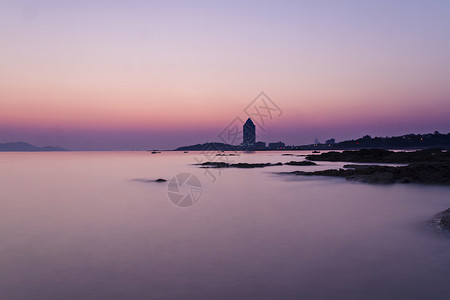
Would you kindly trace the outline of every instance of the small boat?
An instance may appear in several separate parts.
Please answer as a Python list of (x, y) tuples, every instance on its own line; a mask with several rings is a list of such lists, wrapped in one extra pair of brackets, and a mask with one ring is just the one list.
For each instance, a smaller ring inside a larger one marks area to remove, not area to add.
[(311, 152), (313, 153), (320, 153), (320, 151), (315, 150), (313, 151)]

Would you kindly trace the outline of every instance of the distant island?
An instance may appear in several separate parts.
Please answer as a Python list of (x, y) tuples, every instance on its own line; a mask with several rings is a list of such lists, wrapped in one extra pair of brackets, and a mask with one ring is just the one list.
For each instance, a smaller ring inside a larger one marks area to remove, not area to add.
[(355, 140), (348, 140), (336, 143), (334, 138), (328, 140), (324, 143), (319, 143), (295, 146), (286, 145), (282, 142), (269, 143), (267, 147), (265, 142), (255, 142), (252, 144), (247, 142), (240, 145), (229, 145), (229, 144), (213, 142), (180, 147), (173, 151), (243, 151), (288, 150), (357, 150), (367, 148), (392, 149), (413, 149), (436, 148), (450, 149), (450, 133), (446, 134), (442, 134), (437, 131), (433, 133), (425, 134), (409, 134), (400, 136), (386, 137), (372, 137), (368, 135)]
[(67, 151), (69, 150), (63, 148), (50, 146), (40, 147), (35, 146), (28, 143), (22, 142), (16, 142), (12, 143), (6, 143), (0, 144), (0, 152), (36, 152), (57, 151)]
[(235, 146), (223, 143), (213, 142), (208, 142), (210, 143), (199, 144), (187, 146), (180, 147), (175, 149), (174, 151), (209, 151), (207, 150), (213, 151), (217, 151), (215, 150), (222, 151), (235, 151), (239, 150), (239, 146)]

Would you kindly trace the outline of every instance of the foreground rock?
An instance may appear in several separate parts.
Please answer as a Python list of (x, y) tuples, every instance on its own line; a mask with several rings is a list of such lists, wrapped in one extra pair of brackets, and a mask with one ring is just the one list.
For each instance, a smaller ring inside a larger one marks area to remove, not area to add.
[(450, 208), (446, 210), (435, 215), (433, 219), (433, 223), (437, 225), (439, 228), (447, 230), (450, 230)]
[(309, 176), (325, 176), (342, 177), (350, 181), (356, 181), (370, 183), (386, 184), (401, 183), (411, 183), (434, 184), (450, 185), (450, 163), (432, 162), (425, 162), (421, 163), (414, 163), (407, 166), (396, 167), (386, 166), (375, 166), (366, 165), (360, 168), (346, 169), (334, 169), (312, 172), (298, 171), (283, 173), (285, 174), (289, 174)]

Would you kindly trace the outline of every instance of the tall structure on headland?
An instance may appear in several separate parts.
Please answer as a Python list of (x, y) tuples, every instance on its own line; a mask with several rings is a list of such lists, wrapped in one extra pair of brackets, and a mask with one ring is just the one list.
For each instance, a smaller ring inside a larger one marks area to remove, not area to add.
[(243, 126), (243, 146), (246, 147), (251, 147), (255, 145), (256, 134), (255, 127), (255, 126), (253, 122), (249, 117)]

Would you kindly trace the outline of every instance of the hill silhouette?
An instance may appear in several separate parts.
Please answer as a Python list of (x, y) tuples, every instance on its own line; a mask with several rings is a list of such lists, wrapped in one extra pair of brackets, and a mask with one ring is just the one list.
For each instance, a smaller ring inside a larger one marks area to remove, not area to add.
[[(444, 134), (435, 131), (434, 133), (424, 134), (408, 134), (400, 136), (384, 137), (372, 137), (366, 134), (364, 137), (356, 139), (342, 141), (336, 143), (334, 139), (329, 140), (330, 142), (305, 145), (291, 146), (286, 146), (280, 142), (281, 146), (274, 149), (270, 147), (257, 148), (256, 150), (357, 150), (367, 148), (394, 149), (416, 149), (437, 148), (450, 149), (450, 133)], [(179, 147), (174, 151), (203, 151), (212, 150), (225, 151), (246, 150), (239, 146), (221, 143), (211, 142), (212, 143), (197, 144), (195, 145)]]
[(56, 147), (51, 146), (39, 147), (23, 142), (14, 142), (12, 143), (6, 143), (0, 144), (0, 151), (3, 152), (47, 152), (54, 151), (67, 151), (67, 149)]
[(223, 143), (212, 142), (210, 143), (199, 144), (193, 145), (180, 147), (175, 149), (174, 151), (209, 151), (207, 150), (216, 151), (233, 151), (238, 149), (238, 146), (235, 146)]

